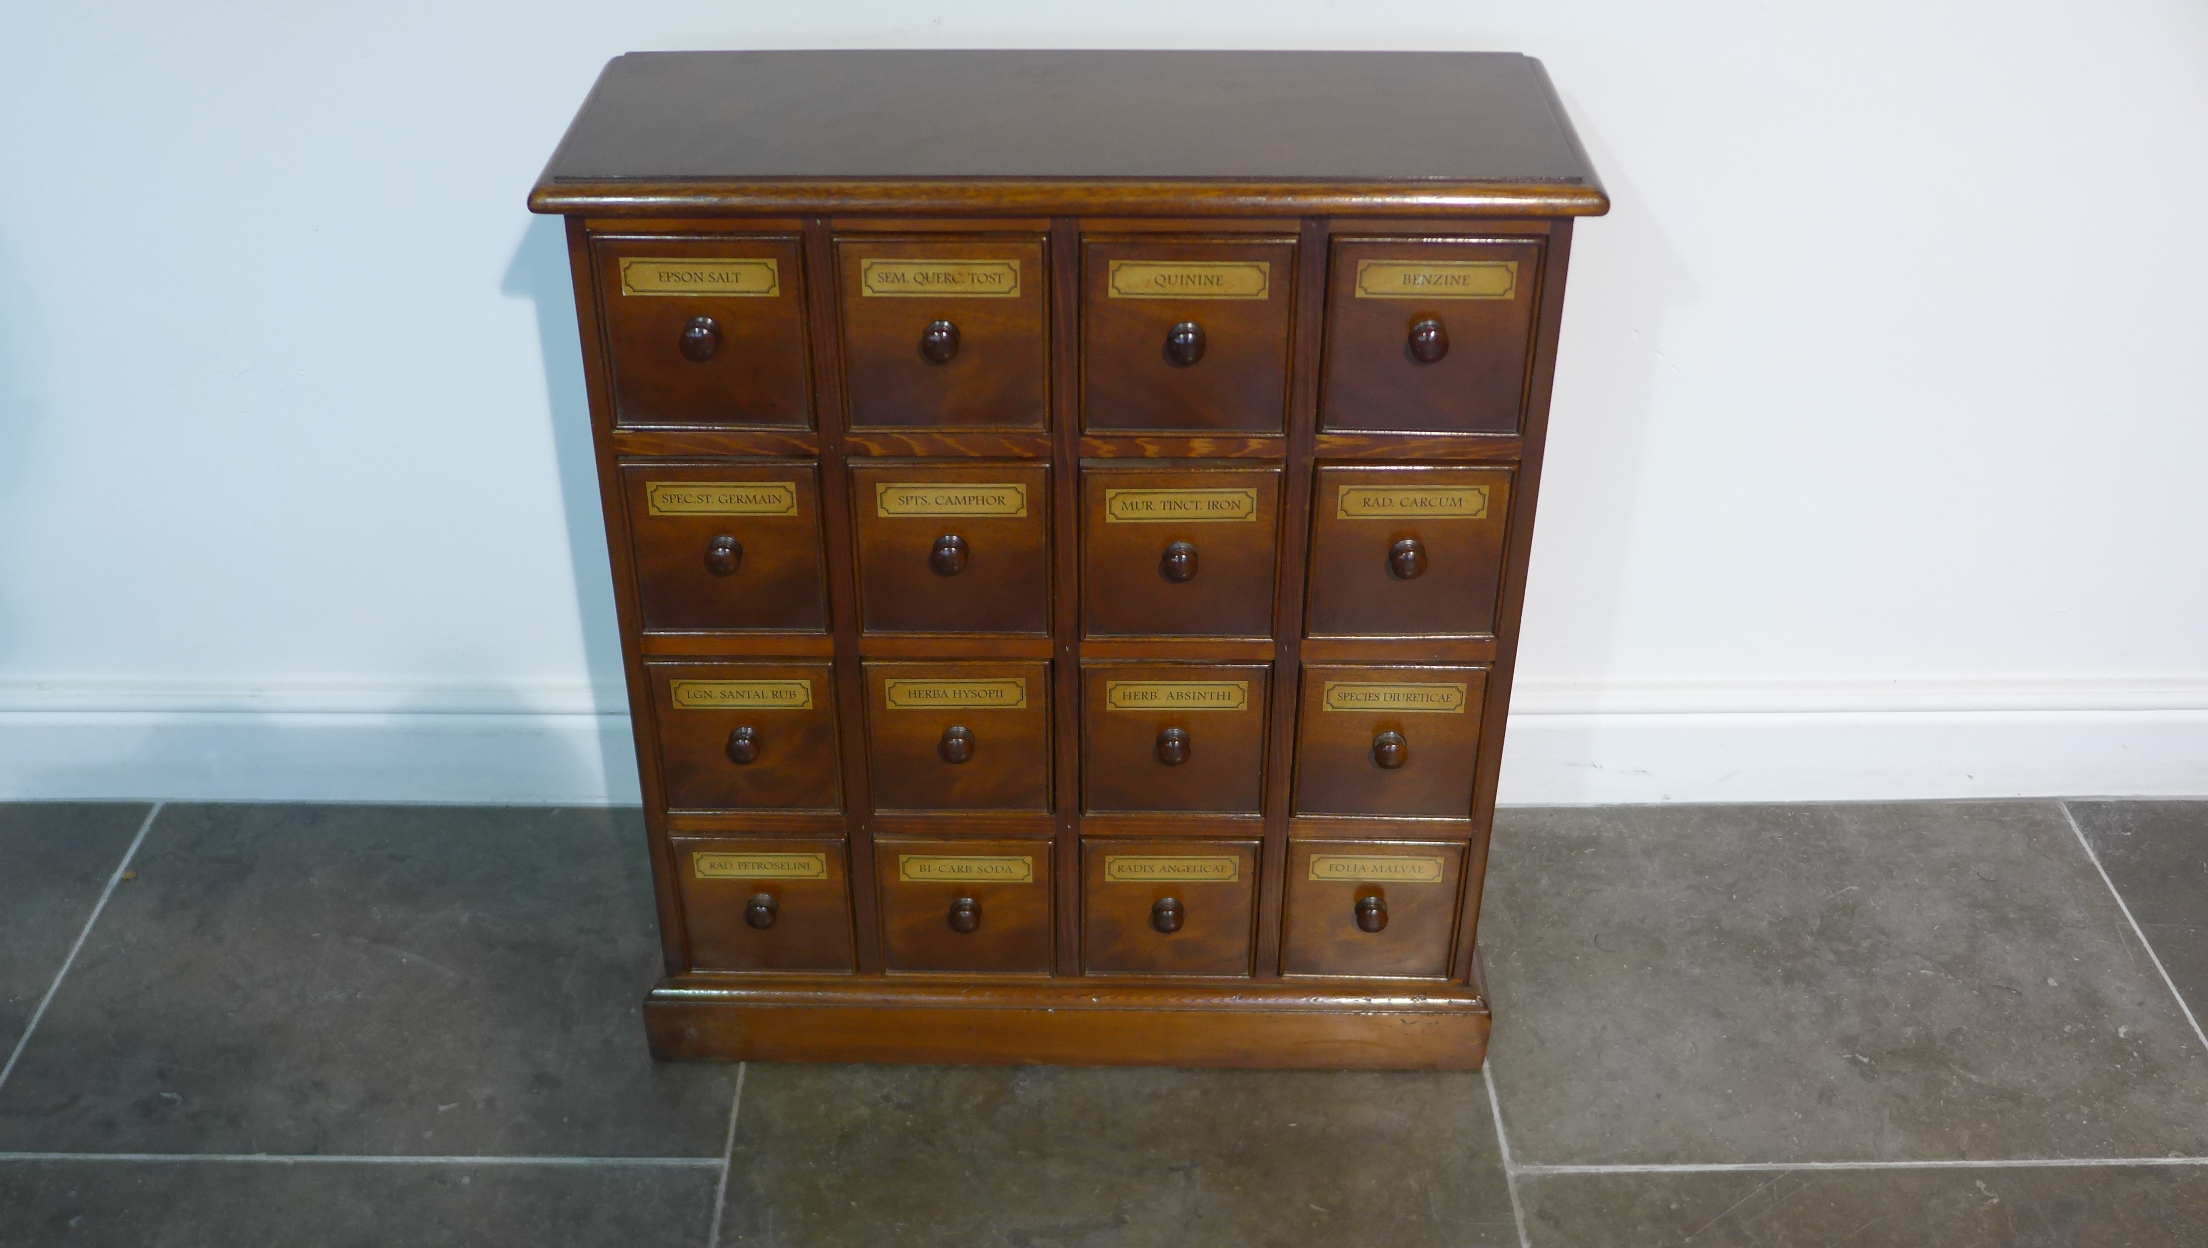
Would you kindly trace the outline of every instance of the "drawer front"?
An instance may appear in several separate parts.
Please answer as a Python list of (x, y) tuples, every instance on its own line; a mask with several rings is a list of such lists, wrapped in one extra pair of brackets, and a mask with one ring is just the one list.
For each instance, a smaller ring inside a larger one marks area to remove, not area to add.
[(1201, 636), (1263, 638), (1271, 636), (1281, 474), (1277, 469), (1099, 470), (1083, 473), (1082, 593), (1085, 634), (1091, 636)]
[(747, 810), (838, 811), (841, 807), (834, 687), (829, 664), (655, 663), (645, 665), (652, 686), (667, 808), (685, 811)]
[(816, 473), (809, 463), (709, 465), (624, 465), (622, 479), (632, 538), (642, 623), (645, 630), (826, 630)]
[(1464, 845), (1451, 843), (1401, 843), (1298, 841), (1289, 846), (1282, 967), (1285, 974), (1441, 978), (1449, 975)]
[(1042, 428), (1047, 404), (1047, 268), (1040, 238), (1011, 236), (988, 240), (838, 240), (848, 419), (852, 427)]
[(1284, 428), (1295, 246), (1287, 241), (1089, 242), (1083, 252), (1083, 406), (1086, 429), (1099, 432), (1142, 431), (1278, 433)]
[(875, 846), (886, 967), (892, 971), (1048, 973), (1052, 968), (1052, 922), (1051, 845), (1049, 841), (933, 840), (881, 837)]
[(598, 242), (595, 252), (616, 425), (805, 428), (811, 423), (804, 283), (797, 242), (789, 238), (727, 237), (702, 239), (626, 239)]
[(1323, 430), (1469, 433), (1518, 431), (1530, 362), (1533, 316), (1543, 247), (1523, 241), (1338, 239), (1333, 243), (1320, 422)]
[(1254, 842), (1090, 840), (1083, 841), (1083, 966), (1089, 974), (1163, 974), (1246, 976), (1251, 974), (1258, 844)]
[(867, 663), (870, 753), (877, 810), (1049, 810), (1051, 765), (1048, 664), (1041, 663), (961, 663)]
[(1479, 667), (1341, 666), (1311, 665), (1303, 673), (1294, 784), (1296, 814), (1390, 815), (1469, 818), (1487, 671)]
[(1083, 674), (1083, 789), (1085, 809), (1094, 812), (1176, 812), (1259, 813), (1263, 786), (1269, 668), (1263, 665), (1113, 664), (1088, 667)]
[(896, 464), (853, 468), (852, 488), (863, 628), (869, 632), (944, 632), (1045, 634), (1049, 629), (1048, 468), (1037, 465), (988, 465)]
[(853, 939), (845, 849), (842, 841), (675, 838), (672, 842), (691, 969), (701, 971), (741, 971), (760, 970), (849, 972), (853, 969)]
[(1500, 469), (1322, 467), (1316, 475), (1306, 628), (1310, 636), (1493, 636), (1512, 474)]

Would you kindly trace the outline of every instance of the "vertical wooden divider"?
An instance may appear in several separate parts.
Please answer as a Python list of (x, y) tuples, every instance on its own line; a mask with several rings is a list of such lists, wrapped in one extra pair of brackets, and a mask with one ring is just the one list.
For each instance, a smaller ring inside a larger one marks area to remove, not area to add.
[(1260, 873), (1256, 973), (1260, 979), (1279, 978), (1292, 793), (1294, 746), (1301, 680), (1301, 645), (1325, 303), (1329, 254), (1327, 218), (1306, 218), (1300, 226), (1292, 338), (1292, 367), (1274, 624), (1275, 651), (1264, 791), (1265, 832)]
[(1484, 882), (1521, 626), (1522, 610), (1554, 376), (1572, 228), (1570, 217), (1547, 222), (1535, 334), (1521, 422), (1522, 453), (1512, 485), (1514, 493), (1497, 617), (1501, 623), (1482, 725), (1472, 810), (1473, 838), (1465, 869), (1457, 935), (1452, 960), (1452, 979), (1469, 984), (1478, 982), (1474, 962)]
[(883, 961), (872, 835), (872, 800), (866, 734), (866, 688), (860, 663), (858, 601), (847, 471), (840, 324), (840, 286), (830, 221), (814, 217), (805, 224), (804, 241), (817, 432), (820, 438), (820, 490), (831, 630), (835, 641), (834, 673), (857, 968), (861, 974), (881, 974)]
[(1080, 398), (1080, 254), (1078, 221), (1072, 218), (1054, 218), (1045, 259), (1051, 271), (1049, 340), (1052, 450), (1050, 515), (1053, 528), (1053, 784), (1055, 813), (1056, 973), (1060, 976), (1077, 976), (1081, 971), (1080, 764), (1080, 667), (1079, 500)]

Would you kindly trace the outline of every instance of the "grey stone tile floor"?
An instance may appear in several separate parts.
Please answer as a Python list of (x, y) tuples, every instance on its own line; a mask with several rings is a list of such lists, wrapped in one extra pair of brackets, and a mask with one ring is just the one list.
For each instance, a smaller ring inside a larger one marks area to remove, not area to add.
[(2208, 801), (2001, 802), (1508, 810), (1498, 815), (1481, 945), (1498, 1019), (1489, 1069), (1479, 1073), (1242, 1072), (1128, 1069), (654, 1065), (636, 1011), (659, 959), (636, 811), (386, 806), (0, 804), (0, 1245), (932, 1245), (1093, 1248), (1146, 1245), (1862, 1248), (1886, 1245), (2154, 1248), (2208, 1243), (2208, 1047), (2195, 1016), (2208, 1002)]

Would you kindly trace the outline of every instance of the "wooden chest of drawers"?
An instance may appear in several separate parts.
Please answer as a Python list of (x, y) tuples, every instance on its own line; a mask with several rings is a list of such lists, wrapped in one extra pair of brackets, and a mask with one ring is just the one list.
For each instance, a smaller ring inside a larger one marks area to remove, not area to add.
[(668, 971), (644, 1011), (655, 1051), (671, 1057), (1361, 1067), (1478, 1066), (1490, 1022), (1474, 966), (1475, 937), (1573, 219), (1608, 205), (1537, 62), (1506, 54), (870, 52), (637, 54), (612, 61), (533, 193), (534, 210), (565, 215)]

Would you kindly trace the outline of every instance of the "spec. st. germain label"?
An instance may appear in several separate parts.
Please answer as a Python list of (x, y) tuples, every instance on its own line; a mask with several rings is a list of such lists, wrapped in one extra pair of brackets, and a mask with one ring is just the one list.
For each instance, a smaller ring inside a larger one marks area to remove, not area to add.
[(1465, 712), (1468, 686), (1462, 683), (1393, 683), (1325, 681), (1323, 693), (1324, 709), (1330, 712), (1442, 713), (1459, 714)]
[(812, 682), (804, 679), (761, 679), (757, 680), (676, 680), (670, 683), (672, 705), (678, 709), (813, 710)]
[(1433, 261), (1359, 260), (1356, 269), (1355, 292), (1357, 298), (1409, 299), (1463, 299), (1498, 300), (1514, 298), (1516, 291), (1517, 261)]
[(649, 514), (656, 516), (711, 515), (758, 516), (794, 516), (798, 513), (795, 483), (776, 481), (744, 482), (684, 482), (648, 482), (646, 488)]
[(1182, 261), (1110, 260), (1107, 283), (1109, 298), (1156, 299), (1221, 299), (1262, 300), (1269, 297), (1270, 262), (1262, 261), (1182, 262)]
[(1338, 488), (1337, 519), (1398, 519), (1408, 517), (1443, 519), (1482, 519), (1487, 517), (1490, 494), (1488, 486), (1406, 487), (1343, 485)]
[(1435, 883), (1444, 880), (1446, 869), (1445, 859), (1439, 856), (1375, 855), (1313, 855), (1310, 860), (1308, 878), (1313, 881), (1365, 881), (1415, 883)]
[(899, 855), (899, 879), (905, 882), (1006, 883), (1026, 884), (1035, 881), (1032, 856), (981, 855), (947, 856), (937, 855)]
[(772, 258), (740, 259), (624, 258), (619, 262), (622, 293), (627, 296), (771, 297), (779, 294), (778, 263)]
[(1125, 681), (1107, 680), (1106, 685), (1106, 706), (1114, 711), (1170, 710), (1195, 711), (1241, 711), (1248, 707), (1248, 681)]
[(884, 681), (884, 703), (887, 708), (902, 710), (952, 709), (1024, 709), (1027, 705), (1026, 682), (1021, 678), (996, 679), (889, 679)]
[(1258, 491), (1254, 488), (1167, 489), (1106, 489), (1105, 506), (1107, 523), (1217, 522), (1255, 521), (1258, 511)]
[(697, 878), (714, 879), (823, 880), (829, 878), (827, 855), (823, 853), (715, 852), (698, 852), (693, 854), (693, 869)]
[(959, 297), (1008, 298), (1020, 295), (1021, 264), (1017, 259), (981, 260), (868, 259), (862, 262), (861, 286), (864, 297)]
[(958, 482), (896, 482), (876, 484), (878, 515), (882, 517), (1025, 517), (1028, 513), (1027, 488), (1021, 483), (985, 484)]
[(1153, 856), (1107, 855), (1105, 861), (1105, 878), (1112, 882), (1236, 882), (1239, 878), (1239, 858), (1230, 855), (1208, 856)]

